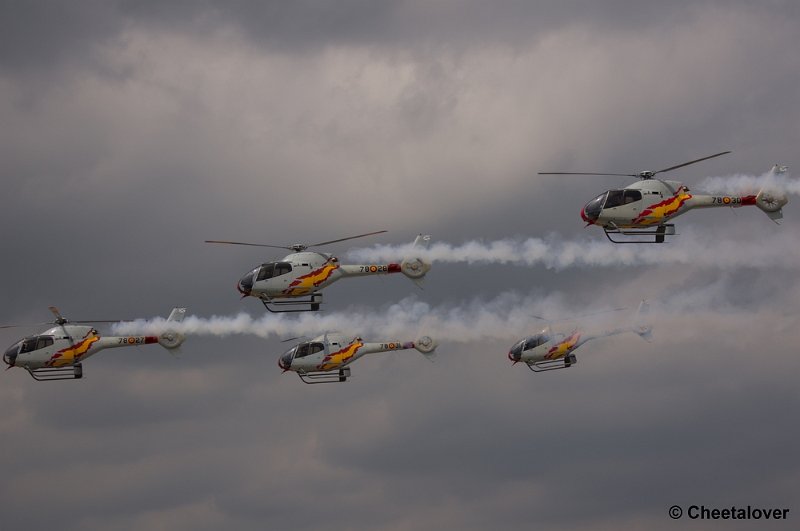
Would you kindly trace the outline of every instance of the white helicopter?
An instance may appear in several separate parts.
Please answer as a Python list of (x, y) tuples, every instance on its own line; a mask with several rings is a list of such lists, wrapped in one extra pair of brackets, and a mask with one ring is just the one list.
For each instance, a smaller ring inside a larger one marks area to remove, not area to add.
[[(309, 245), (301, 244), (285, 246), (214, 240), (206, 240), (206, 243), (216, 243), (287, 249), (295, 252), (276, 262), (266, 262), (246, 273), (237, 284), (237, 288), (243, 297), (252, 296), (261, 300), (267, 310), (274, 313), (310, 311), (318, 311), (323, 300), (321, 290), (339, 279), (349, 277), (402, 273), (418, 285), (430, 269), (431, 263), (421, 258), (413, 257), (406, 258), (399, 263), (380, 264), (350, 265), (340, 264), (338, 258), (327, 253), (305, 251), (310, 247), (315, 247), (387, 232), (379, 231)], [(416, 248), (426, 248), (430, 240), (430, 236), (418, 235), (412, 245)], [(308, 299), (297, 300), (303, 297)]]
[[(182, 334), (172, 331), (167, 331), (158, 336), (101, 336), (94, 327), (83, 324), (72, 324), (60, 314), (57, 308), (50, 307), (51, 312), (56, 316), (55, 326), (36, 335), (26, 337), (10, 346), (2, 357), (8, 368), (19, 367), (25, 369), (36, 381), (46, 381), (72, 379), (80, 379), (83, 375), (82, 362), (103, 349), (151, 344), (158, 344), (169, 350), (174, 350), (182, 344), (185, 338)], [(183, 320), (187, 308), (174, 308), (168, 317), (168, 321), (179, 322)], [(0, 328), (12, 328), (20, 325), (0, 326)], [(94, 323), (118, 321), (81, 321)]]
[[(786, 194), (762, 189), (755, 195), (736, 196), (716, 195), (699, 195), (690, 193), (689, 189), (680, 182), (655, 179), (655, 175), (670, 171), (729, 153), (725, 151), (657, 171), (644, 171), (633, 174), (569, 172), (540, 172), (539, 175), (600, 175), (637, 177), (641, 180), (619, 190), (608, 190), (586, 204), (581, 211), (581, 217), (588, 225), (597, 225), (602, 227), (608, 239), (614, 243), (663, 243), (667, 235), (676, 235), (674, 225), (668, 221), (694, 208), (756, 206), (766, 213), (768, 217), (777, 223), (782, 219), (782, 208), (788, 201)], [(775, 165), (772, 172), (783, 173), (787, 167)], [(611, 235), (621, 235), (632, 239), (614, 239)]]
[(430, 336), (423, 336), (415, 341), (405, 342), (398, 341), (364, 342), (361, 337), (350, 338), (339, 333), (326, 333), (311, 340), (299, 343), (280, 356), (277, 363), (284, 372), (291, 371), (296, 372), (302, 381), (309, 384), (343, 382), (351, 375), (350, 364), (367, 354), (409, 349), (415, 349), (427, 357), (431, 356), (438, 345)]
[(588, 334), (581, 330), (577, 326), (566, 332), (557, 332), (549, 325), (538, 333), (523, 339), (514, 344), (508, 353), (508, 358), (515, 364), (519, 362), (525, 363), (532, 372), (540, 372), (568, 368), (576, 364), (577, 360), (574, 351), (587, 342), (596, 339), (628, 332), (633, 332), (649, 342), (652, 334), (652, 327), (643, 323), (643, 319), (648, 309), (647, 301), (642, 301), (639, 306), (634, 324), (630, 326), (612, 329), (592, 334)]

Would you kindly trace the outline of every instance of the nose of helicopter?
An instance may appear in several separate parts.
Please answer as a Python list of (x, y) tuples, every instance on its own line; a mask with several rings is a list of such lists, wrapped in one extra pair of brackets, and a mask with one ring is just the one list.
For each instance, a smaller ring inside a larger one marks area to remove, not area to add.
[(594, 220), (592, 220), (587, 216), (586, 211), (586, 206), (583, 206), (580, 212), (581, 217), (583, 221), (589, 224), (593, 223)]
[(290, 369), (292, 360), (293, 349), (288, 352), (284, 353), (278, 360), (278, 365), (282, 370), (286, 371)]
[(603, 193), (586, 204), (581, 210), (581, 217), (583, 221), (590, 225), (596, 223), (600, 215), (606, 198), (607, 192)]
[(590, 224), (594, 224), (597, 220), (599, 216), (599, 211), (594, 210), (590, 209), (591, 203), (587, 203), (580, 211), (581, 217), (585, 223)]
[(519, 362), (521, 359), (522, 349), (523, 351), (524, 340), (518, 342), (509, 350), (508, 355), (509, 360), (515, 363)]
[(249, 296), (252, 290), (253, 286), (253, 281), (254, 273), (251, 271), (246, 274), (241, 278), (237, 284), (237, 290), (244, 296)]

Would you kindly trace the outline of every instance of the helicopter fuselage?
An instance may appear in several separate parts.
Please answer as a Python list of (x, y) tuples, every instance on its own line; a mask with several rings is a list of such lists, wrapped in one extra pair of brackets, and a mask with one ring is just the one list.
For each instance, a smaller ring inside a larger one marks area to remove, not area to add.
[(350, 364), (367, 354), (416, 348), (414, 342), (405, 342), (395, 341), (366, 343), (359, 337), (348, 339), (340, 335), (330, 334), (326, 337), (320, 336), (310, 341), (299, 344), (283, 354), (278, 360), (279, 367), (285, 371), (304, 372), (337, 370)]
[(553, 333), (549, 327), (536, 334), (528, 337), (516, 343), (511, 349), (508, 354), (509, 359), (514, 362), (534, 363), (561, 359), (568, 355), (590, 338), (582, 340), (582, 333), (577, 329), (569, 333)]
[(628, 332), (634, 333), (649, 341), (652, 329), (650, 325), (646, 323), (645, 315), (648, 311), (648, 305), (646, 301), (641, 301), (634, 322), (629, 326), (587, 333), (583, 327), (574, 326), (570, 328), (563, 328), (559, 331), (554, 331), (550, 325), (538, 333), (527, 337), (514, 344), (508, 352), (508, 357), (513, 363), (524, 362), (533, 372), (539, 372), (569, 367), (576, 363), (574, 351), (587, 342), (599, 338), (612, 336)]
[(21, 367), (30, 370), (44, 368), (67, 367), (83, 361), (102, 350), (109, 348), (159, 343), (159, 338), (155, 336), (134, 336), (124, 337), (102, 336), (91, 326), (65, 325), (51, 328), (39, 334), (22, 339), (10, 347), (4, 354), (3, 359), (9, 367)]
[(430, 354), (436, 349), (436, 342), (426, 335), (415, 341), (399, 341), (365, 342), (359, 337), (347, 337), (341, 334), (328, 333), (298, 344), (287, 351), (278, 358), (278, 366), (284, 371), (292, 371), (301, 374), (335, 371), (348, 366), (358, 359), (369, 354), (402, 350), (415, 349), (424, 354)]
[(262, 299), (289, 298), (306, 296), (317, 292), (342, 278), (359, 276), (382, 275), (403, 272), (402, 263), (351, 265), (340, 264), (337, 258), (329, 254), (314, 252), (300, 252), (291, 254), (276, 262), (267, 262), (246, 273), (238, 282), (237, 289), (244, 296), (254, 296)]
[(581, 217), (589, 225), (597, 225), (607, 228), (645, 228), (661, 225), (692, 209), (712, 207), (736, 207), (756, 205), (757, 195), (732, 196), (726, 195), (700, 195), (691, 193), (688, 188), (675, 181), (665, 181), (654, 179), (646, 179), (632, 184), (622, 189), (606, 191), (585, 205), (581, 211)]
[[(93, 326), (73, 324), (63, 318), (55, 307), (50, 307), (56, 317), (56, 325), (38, 334), (26, 337), (16, 342), (3, 353), (3, 360), (8, 368), (17, 367), (25, 369), (36, 380), (40, 381), (74, 379), (81, 379), (83, 373), (82, 362), (102, 350), (110, 348), (157, 344), (169, 350), (177, 349), (183, 342), (186, 337), (180, 332), (168, 329), (157, 336), (148, 335), (130, 336), (102, 336)], [(174, 308), (166, 320), (167, 323), (180, 323), (186, 314), (186, 308)]]

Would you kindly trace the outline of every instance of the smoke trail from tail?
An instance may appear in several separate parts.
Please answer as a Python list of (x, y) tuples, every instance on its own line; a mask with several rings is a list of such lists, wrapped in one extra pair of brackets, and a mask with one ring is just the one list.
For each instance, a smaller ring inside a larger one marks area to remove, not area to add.
[(215, 316), (207, 318), (188, 315), (181, 323), (169, 322), (162, 318), (117, 323), (112, 327), (116, 335), (158, 334), (172, 329), (190, 336), (207, 336), (224, 337), (236, 334), (250, 334), (265, 338), (299, 336), (309, 337), (329, 331), (338, 331), (361, 336), (368, 340), (412, 340), (423, 334), (435, 336), (438, 341), (457, 342), (461, 343), (489, 339), (509, 341), (531, 328), (543, 326), (531, 315), (564, 315), (566, 312), (558, 297), (537, 298), (511, 293), (504, 293), (491, 300), (476, 299), (456, 306), (446, 305), (434, 307), (412, 296), (390, 306), (381, 312), (371, 310), (325, 313), (306, 313), (299, 316), (268, 314), (256, 318), (244, 313), (233, 316)]
[[(766, 236), (755, 241), (740, 241), (731, 237), (721, 238), (719, 234), (700, 233), (688, 228), (680, 231), (671, 243), (659, 245), (613, 245), (597, 234), (592, 239), (564, 240), (553, 234), (546, 238), (508, 239), (486, 242), (475, 240), (456, 245), (444, 242), (435, 242), (427, 250), (413, 249), (408, 245), (394, 246), (388, 245), (351, 249), (347, 254), (350, 259), (367, 263), (395, 259), (399, 256), (419, 256), (433, 262), (435, 271), (435, 263), (504, 264), (526, 266), (539, 266), (558, 271), (569, 268), (633, 266), (690, 265), (694, 267), (728, 270), (737, 268), (766, 266), (796, 269), (800, 263), (800, 236), (788, 231), (777, 229), (770, 224), (764, 227)], [(715, 233), (725, 228), (714, 228)]]
[[(544, 297), (530, 294), (524, 296), (514, 292), (505, 292), (490, 300), (478, 298), (456, 304), (431, 305), (413, 297), (409, 297), (380, 311), (360, 310), (324, 314), (310, 313), (294, 316), (267, 314), (256, 318), (244, 313), (233, 316), (187, 317), (180, 324), (160, 318), (119, 323), (113, 326), (113, 332), (120, 335), (157, 334), (172, 330), (191, 336), (224, 338), (233, 335), (247, 334), (265, 338), (310, 337), (332, 331), (360, 336), (369, 341), (394, 340), (412, 340), (424, 334), (433, 336), (442, 344), (462, 345), (486, 341), (496, 341), (498, 351), (503, 352), (515, 342), (548, 326), (563, 331), (579, 326), (583, 330), (598, 328), (608, 329), (635, 323), (638, 298), (630, 299), (624, 311), (609, 311), (610, 306), (570, 308), (558, 293)], [(739, 328), (746, 330), (769, 328), (784, 332), (800, 330), (796, 325), (797, 305), (792, 303), (796, 298), (796, 290), (786, 290), (785, 299), (760, 307), (755, 319), (752, 304), (738, 306), (731, 304), (727, 297), (738, 290), (735, 275), (725, 275), (709, 285), (676, 292), (671, 285), (662, 289), (660, 295), (648, 298), (650, 309), (645, 319), (653, 326), (656, 340), (669, 342), (671, 335), (706, 337), (711, 323), (718, 323), (724, 329)], [(680, 322), (682, 328), (677, 329), (667, 324)], [(607, 297), (600, 297), (608, 304), (613, 303)]]
[(756, 193), (763, 188), (773, 191), (794, 195), (800, 195), (800, 180), (790, 179), (785, 172), (770, 171), (760, 175), (737, 174), (726, 176), (707, 177), (698, 184), (698, 190), (710, 193), (736, 195)]

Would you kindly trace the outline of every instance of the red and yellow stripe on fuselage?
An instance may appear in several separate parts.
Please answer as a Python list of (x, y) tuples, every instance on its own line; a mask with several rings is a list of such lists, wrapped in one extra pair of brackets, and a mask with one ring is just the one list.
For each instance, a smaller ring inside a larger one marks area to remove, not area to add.
[(365, 344), (361, 341), (355, 341), (337, 352), (332, 353), (325, 357), (318, 367), (319, 370), (326, 371), (338, 368), (350, 361)]
[(329, 279), (334, 272), (339, 268), (339, 264), (327, 263), (321, 267), (305, 275), (299, 277), (290, 283), (287, 289), (281, 293), (285, 296), (299, 296), (306, 295), (315, 291), (325, 282)]
[(632, 225), (636, 226), (647, 225), (655, 225), (660, 224), (676, 214), (686, 202), (692, 198), (692, 195), (686, 192), (679, 192), (674, 196), (645, 208), (639, 214), (639, 216), (632, 220)]
[(563, 357), (573, 350), (576, 346), (580, 338), (581, 334), (579, 332), (575, 332), (561, 342), (551, 348), (544, 357), (546, 359), (558, 359)]
[(86, 337), (77, 344), (57, 352), (45, 363), (45, 367), (62, 367), (71, 365), (79, 361), (90, 349), (92, 345), (100, 339), (100, 336), (93, 334)]

